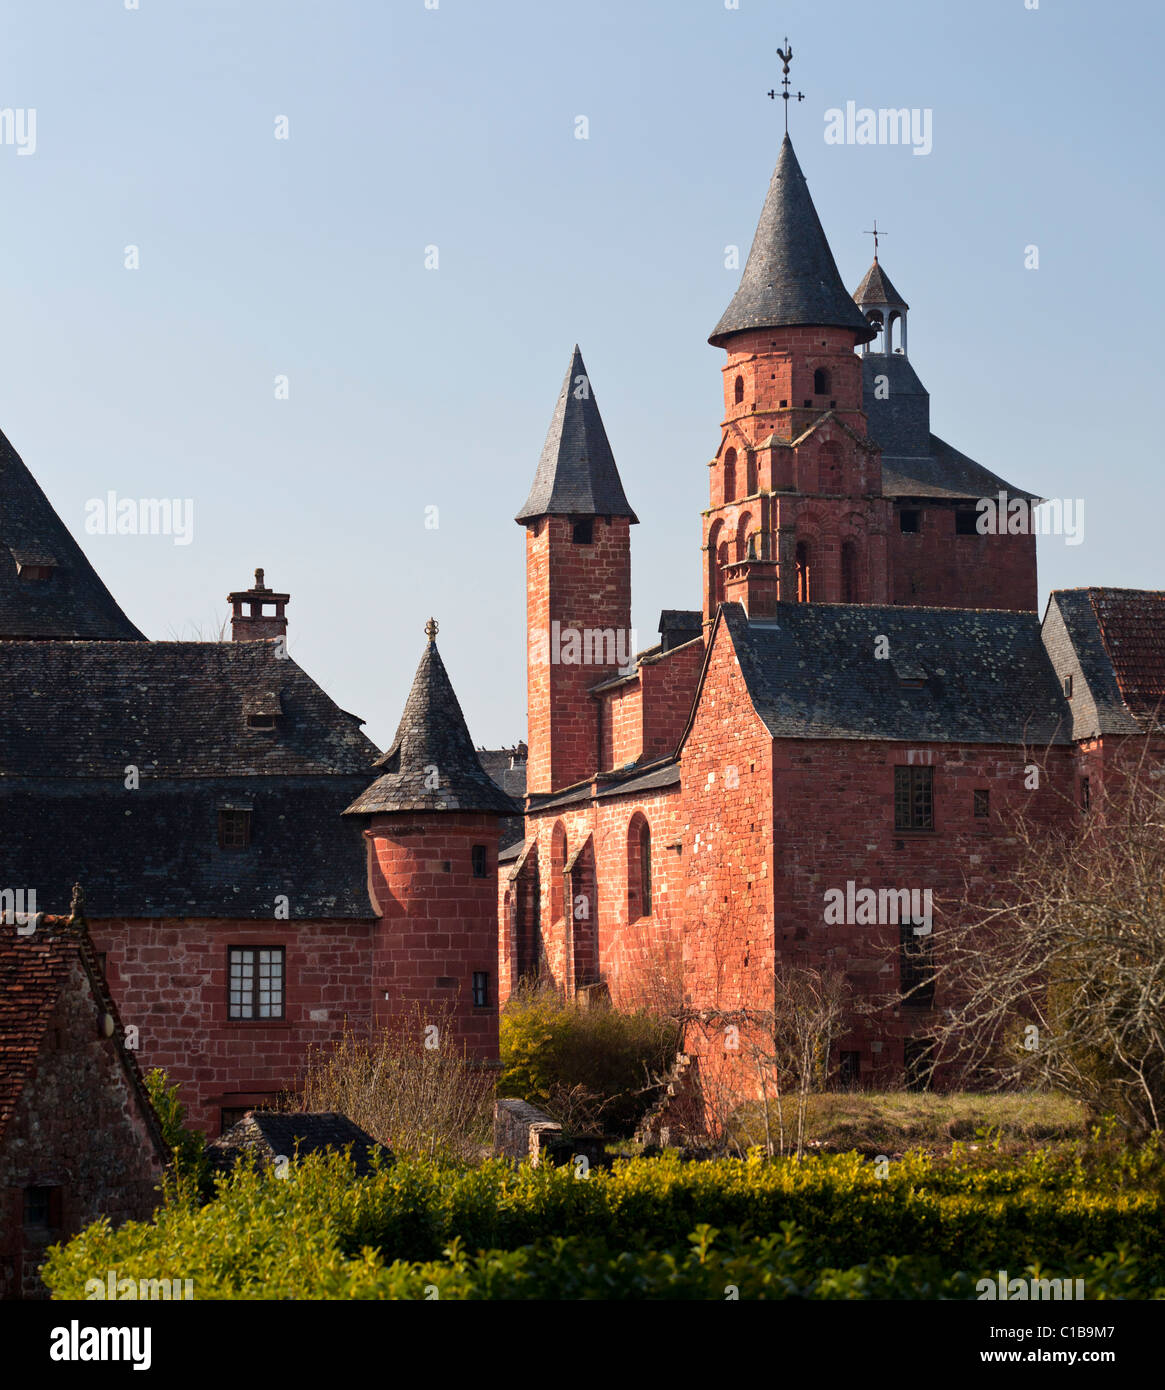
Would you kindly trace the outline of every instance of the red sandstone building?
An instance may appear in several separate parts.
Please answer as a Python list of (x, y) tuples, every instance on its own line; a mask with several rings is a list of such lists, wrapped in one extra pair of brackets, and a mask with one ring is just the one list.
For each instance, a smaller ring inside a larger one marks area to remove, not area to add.
[[(709, 340), (723, 352), (724, 413), (709, 474), (698, 607), (664, 611), (656, 647), (631, 651), (631, 510), (587, 372), (576, 347), (520, 522), (526, 531), (529, 725), (527, 753), (476, 754), (431, 631), (395, 741), (383, 754), (285, 652), (287, 596), (263, 584), (233, 594), (232, 643), (148, 643), (119, 609), (9, 443), (0, 436), (0, 681), (6, 685), (0, 768), (4, 891), (60, 900), (77, 876), (85, 883), (93, 936), (124, 1018), (138, 1029), (140, 1061), (179, 1080), (194, 1120), (216, 1131), (294, 1084), (309, 1049), (344, 1032), (439, 1024), (450, 1044), (495, 1057), (498, 1008), (521, 978), (547, 972), (564, 991), (702, 1010), (765, 1009), (779, 962), (831, 963), (867, 994), (910, 984), (912, 933), (828, 924), (822, 899), (849, 886), (951, 893), (989, 891), (1007, 865), (1004, 815), (1017, 798), (1037, 797), (1048, 818), (1085, 803), (1123, 743), (1154, 731), (1165, 684), (1165, 594), (1091, 588), (1056, 593), (1039, 621), (1034, 534), (979, 534), (979, 499), (1034, 500), (930, 433), (928, 396), (906, 352), (907, 305), (876, 260), (853, 297), (841, 281), (790, 142), (785, 138), (740, 287)], [(933, 1000), (918, 992), (892, 1018), (852, 1018), (831, 1065), (849, 1081), (887, 1080), (926, 1053)], [(1032, 760), (1045, 769), (1038, 791), (1024, 785)]]

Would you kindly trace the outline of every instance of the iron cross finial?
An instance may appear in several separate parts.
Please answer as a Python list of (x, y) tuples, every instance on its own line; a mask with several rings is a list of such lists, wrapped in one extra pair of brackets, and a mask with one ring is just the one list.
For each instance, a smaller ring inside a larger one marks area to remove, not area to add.
[[(791, 99), (795, 99), (799, 102), (805, 99), (804, 94), (799, 91), (794, 94), (790, 93), (790, 81), (789, 77), (790, 65), (793, 54), (787, 35), (784, 40), (785, 48), (777, 50), (777, 56), (782, 60), (783, 66), (782, 93), (780, 94), (785, 104), (785, 131), (788, 132), (788, 103)], [(774, 88), (767, 94), (770, 99), (775, 99), (778, 94)]]
[(430, 645), (433, 643), (438, 632), (438, 624), (431, 616), (424, 629)]
[(883, 237), (888, 234), (878, 230), (875, 218), (872, 230), (862, 233), (874, 236), (874, 262), (878, 263), (878, 245), (879, 237)]

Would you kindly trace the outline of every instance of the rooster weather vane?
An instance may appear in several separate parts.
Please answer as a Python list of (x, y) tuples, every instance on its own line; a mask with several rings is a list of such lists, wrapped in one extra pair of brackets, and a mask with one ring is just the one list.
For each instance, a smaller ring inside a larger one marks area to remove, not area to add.
[[(789, 77), (790, 65), (793, 54), (787, 35), (784, 40), (784, 50), (778, 49), (777, 55), (783, 62), (783, 78), (781, 84), (784, 90), (780, 94), (785, 104), (785, 132), (788, 133), (788, 104), (791, 99), (795, 99), (799, 102), (805, 99), (804, 93), (798, 91), (794, 94), (790, 92), (790, 81)], [(778, 94), (775, 88), (767, 94), (770, 99), (776, 99)]]

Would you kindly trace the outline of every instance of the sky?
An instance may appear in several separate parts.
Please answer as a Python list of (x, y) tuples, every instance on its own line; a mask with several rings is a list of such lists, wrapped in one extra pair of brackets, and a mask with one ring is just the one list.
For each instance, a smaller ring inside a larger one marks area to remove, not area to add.
[[(932, 429), (957, 448), (1032, 493), (1084, 502), (1083, 543), (1039, 539), (1041, 607), (1050, 589), (1096, 584), (1162, 589), (1160, 374), (1164, 200), (1160, 68), (1165, 6), (1133, 0), (1097, 8), (1080, 0), (882, 0), (295, 0), (1, 0), (0, 177), (5, 209), (0, 297), (0, 424), (131, 619), (152, 639), (217, 639), (229, 611), (224, 597), (264, 566), (268, 585), (291, 592), (289, 653), (382, 747), (390, 742), (423, 648), (429, 615), (476, 744), (506, 746), (526, 737), (524, 535), (513, 519), (527, 494), (573, 344), (578, 341), (632, 507), (633, 622), (642, 648), (654, 642), (660, 609), (700, 606), (700, 520), (722, 412), (720, 353), (705, 342), (737, 285), (725, 248), (747, 253), (783, 133), (777, 50), (787, 34), (794, 49), (789, 130), (844, 282), (855, 288), (872, 259), (871, 219), (886, 231), (879, 259), (909, 305), (910, 360), (931, 393)], [(931, 112), (931, 148), (826, 143), (826, 112), (850, 103)], [(193, 503), (191, 537), (87, 534), (85, 505), (117, 495)]]

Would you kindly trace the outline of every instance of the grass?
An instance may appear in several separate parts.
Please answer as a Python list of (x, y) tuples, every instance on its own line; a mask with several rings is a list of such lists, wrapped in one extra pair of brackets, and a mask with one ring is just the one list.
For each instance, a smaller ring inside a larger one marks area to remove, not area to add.
[[(1086, 1138), (1087, 1128), (1082, 1107), (1072, 1100), (1050, 1093), (1020, 1092), (997, 1095), (957, 1092), (853, 1092), (816, 1093), (807, 1099), (806, 1134), (809, 1145), (818, 1152), (854, 1151), (892, 1156), (913, 1148), (936, 1152), (948, 1149), (953, 1141), (980, 1143), (984, 1148), (998, 1146), (1010, 1151)], [(763, 1123), (758, 1106), (750, 1105), (740, 1115), (743, 1142), (763, 1143)]]

